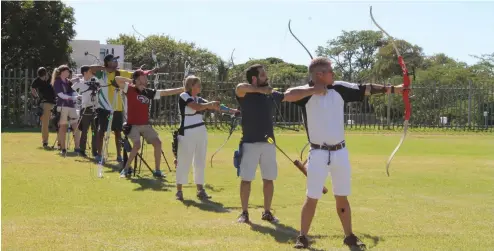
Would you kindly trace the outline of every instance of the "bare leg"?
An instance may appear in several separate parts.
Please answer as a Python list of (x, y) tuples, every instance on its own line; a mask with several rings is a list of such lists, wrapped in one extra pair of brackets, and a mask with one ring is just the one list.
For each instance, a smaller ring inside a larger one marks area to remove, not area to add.
[(117, 157), (120, 157), (121, 159), (121, 151), (122, 153), (121, 147), (121, 143), (120, 145), (121, 139), (121, 132), (119, 131), (114, 131), (115, 137), (115, 141), (117, 153)]
[(243, 181), (242, 179), (240, 186), (240, 193), (242, 208), (243, 211), (248, 211), (248, 204), (250, 195), (251, 187), (251, 182), (249, 181)]
[(129, 154), (128, 159), (124, 168), (124, 170), (128, 170), (131, 166), (132, 162), (136, 157), (141, 147), (140, 140), (139, 140), (132, 142), (133, 144), (133, 146)]
[(348, 236), (352, 234), (351, 213), (350, 205), (348, 200), (346, 196), (335, 196), (336, 205), (336, 209), (342, 225), (345, 235), (346, 236)]
[(155, 170), (158, 171), (160, 170), (161, 156), (162, 145), (160, 139), (156, 138), (152, 143), (152, 144), (154, 148), (155, 167)]
[(264, 209), (266, 212), (271, 210), (271, 205), (274, 192), (274, 184), (272, 180), (269, 180), (263, 179), (263, 185), (264, 203)]
[(81, 134), (79, 128), (77, 127), (77, 123), (73, 123), (71, 126), (73, 131), (74, 139), (75, 149), (79, 149), (80, 147), (80, 140)]
[(59, 128), (58, 140), (62, 150), (66, 150), (66, 140), (65, 142), (67, 130), (68, 125), (66, 124), (61, 124)]
[(317, 204), (318, 200), (307, 197), (302, 208), (301, 217), (301, 228), (300, 235), (304, 235), (305, 236), (308, 234), (310, 227), (312, 221), (315, 214)]

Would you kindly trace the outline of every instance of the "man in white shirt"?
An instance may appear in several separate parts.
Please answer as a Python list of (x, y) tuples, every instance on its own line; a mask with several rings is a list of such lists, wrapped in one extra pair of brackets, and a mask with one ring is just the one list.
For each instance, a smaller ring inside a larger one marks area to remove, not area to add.
[(85, 152), (86, 149), (87, 135), (89, 127), (91, 126), (92, 134), (92, 141), (91, 148), (93, 152), (93, 156), (97, 155), (96, 154), (97, 146), (97, 140), (96, 133), (97, 129), (95, 123), (96, 110), (98, 107), (98, 100), (97, 93), (100, 86), (101, 86), (99, 78), (94, 77), (93, 73), (90, 69), (90, 66), (81, 66), (81, 72), (84, 77), (71, 87), (82, 96), (82, 108), (80, 112), (79, 127), (82, 133), (80, 140), (80, 149), (79, 154), (85, 157), (87, 156)]
[(403, 85), (387, 87), (375, 84), (356, 84), (343, 81), (334, 81), (333, 72), (330, 61), (326, 58), (321, 57), (313, 59), (309, 67), (309, 71), (312, 79), (311, 84), (288, 89), (285, 94), (284, 102), (293, 102), (301, 107), (307, 130), (307, 134), (311, 147), (308, 159), (307, 176), (307, 197), (302, 208), (300, 233), (294, 248), (309, 248), (307, 236), (316, 208), (318, 200), (322, 196), (322, 192), (327, 176), (331, 173), (332, 186), (336, 204), (337, 213), (341, 221), (345, 236), (343, 243), (353, 249), (364, 249), (366, 245), (354, 235), (352, 229), (350, 205), (347, 198), (350, 194), (351, 182), (351, 170), (347, 148), (345, 148), (344, 131), (344, 106), (346, 102), (358, 102), (363, 101), (366, 95), (390, 93), (402, 94)]

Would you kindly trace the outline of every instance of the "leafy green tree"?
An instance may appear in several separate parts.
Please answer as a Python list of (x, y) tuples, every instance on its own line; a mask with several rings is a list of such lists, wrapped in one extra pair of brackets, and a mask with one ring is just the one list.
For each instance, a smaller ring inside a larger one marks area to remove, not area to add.
[(66, 6), (62, 1), (1, 1), (2, 24), (1, 28), (2, 40), (2, 63), (4, 69), (21, 68), (35, 69), (40, 66), (53, 67), (63, 64), (74, 65), (70, 57), (71, 49), (69, 42), (75, 37), (76, 33), (74, 27), (76, 21), (74, 17), (74, 9)]

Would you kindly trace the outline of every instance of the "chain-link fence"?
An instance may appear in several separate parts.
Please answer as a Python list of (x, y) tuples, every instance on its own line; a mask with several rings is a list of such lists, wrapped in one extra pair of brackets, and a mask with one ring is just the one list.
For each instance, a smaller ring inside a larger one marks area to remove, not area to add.
[[(449, 84), (431, 82), (433, 83), (414, 83), (410, 101), (412, 105), (411, 127), (442, 128), (469, 130), (487, 130), (492, 131), (494, 127), (494, 86), (485, 85), (473, 82)], [(36, 104), (30, 93), (30, 84), (36, 76), (36, 70), (3, 70), (1, 78), (2, 106), (2, 128), (33, 127), (39, 126), (39, 119), (34, 115)], [(365, 98), (363, 102), (346, 103), (345, 108), (345, 126), (350, 127), (384, 129), (401, 127), (403, 122), (404, 105), (400, 95), (376, 95)], [(216, 100), (230, 107), (238, 108), (238, 104), (235, 98), (234, 89), (238, 82), (221, 80), (218, 76), (210, 73), (198, 74), (202, 81), (202, 97), (210, 101)], [(178, 112), (178, 96), (168, 96), (154, 101), (150, 109), (151, 124), (160, 127), (177, 127), (181, 121)], [(302, 127), (301, 110), (294, 104), (283, 102), (277, 105), (278, 109), (274, 110), (275, 118), (275, 124), (285, 127)], [(182, 86), (183, 72), (171, 72), (164, 74), (159, 74), (157, 84), (155, 84), (156, 76), (149, 76), (149, 87), (162, 89)], [(204, 116), (206, 123), (210, 126), (221, 128), (229, 128), (230, 118), (217, 113), (206, 112)], [(282, 91), (301, 83), (285, 84), (272, 83), (273, 87)]]

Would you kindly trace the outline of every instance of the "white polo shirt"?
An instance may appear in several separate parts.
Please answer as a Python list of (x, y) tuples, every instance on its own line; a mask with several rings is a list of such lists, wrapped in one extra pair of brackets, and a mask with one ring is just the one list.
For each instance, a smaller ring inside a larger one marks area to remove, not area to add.
[(191, 94), (187, 92), (184, 92), (180, 94), (179, 103), (179, 112), (181, 116), (181, 128), (197, 124), (204, 123), (202, 112), (198, 112), (195, 110), (189, 107), (187, 104), (194, 101), (197, 103), (207, 103), (208, 101), (200, 97), (195, 97), (191, 96)]
[(310, 143), (321, 145), (325, 144), (330, 145), (334, 145), (339, 143), (344, 140), (344, 108), (345, 102), (361, 101), (364, 99), (366, 86), (358, 84), (345, 82), (346, 81), (334, 81), (333, 85), (328, 86), (328, 91), (325, 96), (315, 95), (309, 96), (294, 103), (301, 107), (304, 121), (307, 131), (308, 138)]

